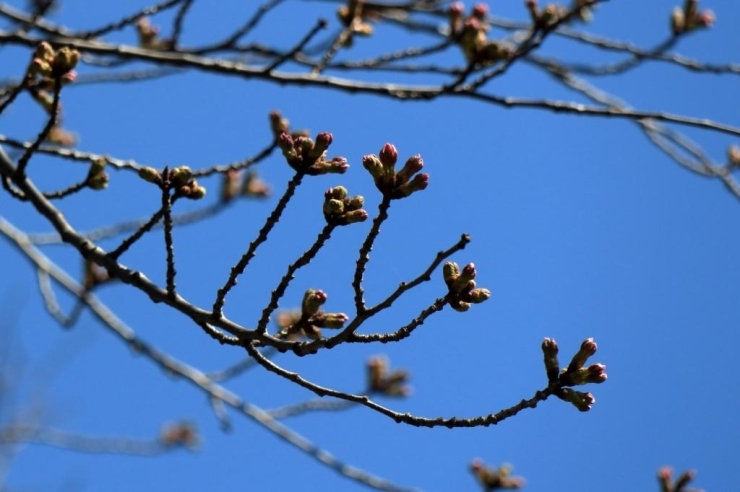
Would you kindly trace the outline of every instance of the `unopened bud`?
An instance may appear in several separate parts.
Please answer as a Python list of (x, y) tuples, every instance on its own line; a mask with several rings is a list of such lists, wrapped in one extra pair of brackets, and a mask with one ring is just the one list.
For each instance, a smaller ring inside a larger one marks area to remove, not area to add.
[(139, 177), (143, 179), (148, 182), (155, 183), (159, 182), (161, 180), (161, 176), (159, 171), (151, 167), (144, 167), (139, 169), (138, 173)]
[(310, 289), (305, 292), (302, 303), (302, 310), (304, 315), (311, 316), (317, 313), (321, 305), (325, 303), (327, 299), (327, 295), (321, 290), (316, 290)]

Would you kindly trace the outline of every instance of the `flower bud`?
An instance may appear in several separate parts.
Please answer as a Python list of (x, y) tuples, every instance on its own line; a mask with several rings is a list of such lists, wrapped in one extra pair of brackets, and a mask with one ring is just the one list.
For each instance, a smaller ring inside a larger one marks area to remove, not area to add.
[(362, 222), (368, 219), (368, 212), (362, 209), (358, 210), (354, 210), (346, 212), (343, 216), (343, 220), (344, 224), (349, 224)]
[(406, 162), (401, 170), (396, 174), (396, 178), (395, 183), (398, 186), (402, 185), (408, 182), (411, 177), (418, 172), (423, 168), (423, 161), (420, 155), (411, 156)]
[(332, 216), (341, 215), (344, 211), (344, 203), (342, 200), (334, 199), (329, 199), (324, 201), (323, 212), (325, 216)]
[(342, 200), (347, 197), (348, 193), (347, 189), (342, 186), (338, 186), (336, 187), (330, 188), (326, 191), (325, 196), (327, 198), (333, 198), (338, 200)]
[(541, 347), (544, 355), (544, 362), (548, 379), (548, 382), (552, 383), (557, 381), (560, 371), (559, 362), (557, 357), (559, 349), (555, 339), (545, 338), (542, 343)]
[(102, 190), (107, 188), (109, 181), (109, 177), (107, 173), (101, 171), (101, 172), (91, 175), (87, 179), (87, 186), (94, 190)]
[(349, 318), (345, 313), (321, 313), (311, 318), (310, 323), (318, 327), (333, 329), (342, 328)]
[(443, 278), (448, 287), (452, 287), (451, 286), (459, 276), (459, 267), (457, 263), (451, 261), (447, 261), (443, 266)]
[(304, 315), (311, 316), (317, 313), (321, 305), (325, 303), (327, 299), (327, 295), (323, 291), (319, 290), (308, 289), (304, 295), (302, 303), (302, 311)]
[(73, 49), (66, 46), (58, 50), (52, 64), (53, 71), (58, 77), (74, 69), (79, 61), (81, 56), (79, 51)]
[(153, 183), (158, 183), (161, 179), (160, 172), (153, 168), (148, 166), (139, 169), (138, 173), (139, 177), (148, 182)]
[(289, 122), (285, 117), (284, 119), (279, 111), (273, 111), (269, 114), (270, 126), (271, 130), (276, 139), (280, 137), (282, 133), (289, 133)]
[(733, 144), (727, 149), (728, 165), (736, 167), (740, 167), (740, 147)]
[(398, 157), (398, 153), (395, 147), (391, 143), (386, 143), (381, 150), (379, 154), (379, 158), (384, 168), (394, 168)]
[(469, 294), (469, 302), (474, 303), (481, 303), (489, 299), (492, 293), (487, 289), (481, 288), (477, 289), (473, 289)]
[(568, 367), (568, 372), (574, 372), (581, 368), (590, 357), (595, 354), (597, 347), (596, 343), (594, 342), (593, 338), (588, 338), (582, 342), (582, 344), (578, 352), (574, 356), (571, 361)]
[(415, 175), (411, 181), (397, 188), (393, 192), (392, 197), (395, 199), (405, 198), (416, 192), (427, 188), (429, 180), (429, 174), (425, 173)]
[(170, 182), (172, 187), (177, 189), (189, 182), (193, 178), (193, 173), (191, 169), (187, 166), (180, 166), (173, 169), (170, 173)]
[(364, 197), (359, 195), (353, 197), (347, 201), (345, 206), (345, 210), (349, 211), (353, 211), (358, 210), (362, 208), (364, 204)]

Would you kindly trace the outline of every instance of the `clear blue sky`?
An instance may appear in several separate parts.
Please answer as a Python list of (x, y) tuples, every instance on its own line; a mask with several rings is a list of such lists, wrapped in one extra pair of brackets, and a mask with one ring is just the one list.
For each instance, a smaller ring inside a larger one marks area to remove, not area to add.
[[(405, 426), (364, 408), (285, 420), (291, 427), (342, 460), (401, 485), (430, 491), (479, 490), (467, 468), (474, 456), (492, 464), (509, 463), (527, 479), (526, 491), (610, 492), (658, 490), (654, 474), (661, 465), (698, 469), (697, 486), (712, 492), (740, 490), (735, 458), (740, 454), (740, 377), (734, 364), (737, 354), (740, 203), (716, 181), (689, 174), (651, 145), (634, 123), (563, 115), (537, 110), (507, 110), (466, 100), (413, 103), (190, 73), (143, 83), (69, 88), (63, 95), (65, 125), (80, 135), (79, 148), (159, 167), (186, 164), (196, 169), (236, 161), (255, 153), (270, 140), (267, 112), (279, 108), (295, 127), (334, 133), (330, 154), (349, 158), (349, 174), (309, 179), (226, 303), (228, 317), (252, 326), (286, 265), (309, 246), (321, 227), (322, 191), (339, 183), (366, 197), (368, 211), (373, 215), (379, 199), (360, 158), (393, 141), (402, 159), (420, 152), (432, 179), (427, 190), (395, 204), (370, 259), (366, 291), (370, 303), (383, 298), (401, 281), (412, 278), (465, 231), (474, 241), (452, 259), (477, 264), (479, 284), (492, 290), (492, 299), (462, 315), (447, 309), (431, 318), (406, 341), (386, 346), (342, 346), (302, 360), (285, 354), (275, 361), (320, 384), (352, 392), (363, 389), (365, 358), (382, 352), (413, 374), (414, 395), (404, 400), (381, 400), (396, 410), (429, 417), (482, 415), (513, 405), (546, 385), (540, 346), (543, 337), (555, 337), (566, 360), (588, 336), (600, 345), (594, 361), (606, 363), (609, 381), (590, 388), (598, 402), (585, 415), (556, 398), (492, 428), (428, 430)], [(195, 422), (204, 439), (198, 452), (180, 451), (152, 458), (86, 455), (39, 446), (25, 447), (13, 463), (6, 484), (15, 490), (88, 490), (353, 491), (366, 489), (322, 466), (232, 411), (233, 432), (224, 434), (203, 395), (184, 382), (171, 379), (147, 359), (135, 355), (86, 314), (72, 331), (62, 331), (44, 311), (32, 268), (6, 241), (0, 241), (0, 307), (4, 333), (12, 333), (25, 390), (15, 409), (57, 428), (93, 435), (150, 438), (167, 422), (185, 419)], [(178, 284), (184, 297), (206, 307), (276, 201), (275, 196), (264, 202), (243, 201), (209, 222), (175, 231)], [(698, 116), (738, 125), (738, 76), (697, 75), (668, 64), (652, 64), (620, 77), (595, 80), (637, 108)], [(245, 357), (238, 349), (218, 345), (189, 321), (127, 287), (101, 288), (100, 297), (145, 340), (206, 371), (217, 370)], [(105, 193), (85, 192), (62, 202), (62, 211), (78, 230), (151, 214), (158, 206), (157, 190), (127, 173), (113, 172)], [(367, 223), (341, 230), (314, 262), (299, 273), (284, 301), (295, 307), (306, 287), (328, 292), (327, 310), (352, 312), (349, 281)], [(607, 2), (587, 30), (649, 47), (665, 38), (673, 0)], [(730, 0), (701, 2), (718, 14), (716, 27), (681, 41), (679, 52), (713, 62), (738, 61), (740, 5)], [(337, 27), (330, 5), (288, 1), (250, 38), (288, 47), (313, 25), (319, 11)], [(196, 2), (182, 38), (186, 45), (219, 38), (252, 13), (252, 2)], [(226, 385), (263, 409), (313, 398), (312, 394), (257, 368)], [(80, 2), (66, 0), (53, 19), (75, 27), (95, 27), (144, 6), (142, 1)], [(521, 63), (487, 89), (499, 95), (580, 100)], [(445, 292), (439, 271), (435, 278), (365, 329), (391, 332)], [(123, 257), (122, 262), (162, 283), (165, 277), (162, 235), (154, 232)], [(32, 140), (45, 116), (24, 97), (0, 118), (0, 134)], [(30, 162), (31, 176), (44, 186), (56, 187), (84, 176), (85, 166), (39, 157)], [(0, 215), (30, 232), (51, 230), (30, 206), (0, 196)], [(358, 42), (358, 53), (367, 56), (402, 47), (410, 41), (383, 27), (375, 38)], [(570, 60), (603, 61), (618, 59), (555, 40), (543, 50)], [(5, 47), (0, 52), (0, 77), (19, 77), (28, 53)], [(723, 160), (730, 136), (687, 130), (716, 160)], [(292, 173), (278, 155), (258, 168), (278, 192)], [(81, 269), (76, 254), (66, 247), (48, 246), (44, 251), (75, 275)], [(525, 20), (523, 2), (493, 2), (491, 14)], [(132, 29), (108, 37), (111, 42), (136, 42)], [(218, 183), (206, 181), (208, 203), (218, 198)], [(179, 211), (202, 205), (177, 203)]]

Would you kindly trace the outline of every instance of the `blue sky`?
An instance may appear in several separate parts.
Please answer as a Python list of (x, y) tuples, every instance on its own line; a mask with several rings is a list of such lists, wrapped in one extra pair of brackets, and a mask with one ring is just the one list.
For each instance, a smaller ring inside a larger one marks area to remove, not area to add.
[[(508, 110), (463, 99), (412, 103), (191, 72), (137, 84), (110, 84), (66, 89), (63, 95), (65, 125), (81, 137), (77, 148), (159, 167), (186, 164), (198, 169), (252, 156), (270, 140), (266, 114), (279, 108), (296, 128), (333, 132), (330, 154), (348, 157), (349, 174), (308, 179), (226, 303), (226, 316), (252, 326), (288, 264), (310, 245), (322, 226), (321, 205), (324, 189), (340, 184), (365, 197), (372, 216), (380, 200), (360, 158), (393, 141), (402, 159), (419, 152), (431, 177), (429, 189), (394, 204), (370, 258), (365, 289), (369, 303), (382, 299), (401, 281), (413, 278), (465, 231), (474, 241), (452, 258), (460, 263), (475, 262), (480, 286), (491, 289), (491, 300), (464, 313), (442, 310), (401, 344), (338, 347), (311, 357), (278, 356), (274, 361), (320, 384), (355, 393), (364, 387), (364, 360), (380, 352), (412, 372), (413, 396), (403, 400), (379, 399), (396, 410), (431, 417), (480, 415), (509, 407), (547, 385), (539, 346), (544, 336), (558, 340), (564, 363), (586, 337), (594, 337), (600, 347), (593, 360), (607, 364), (608, 382), (588, 388), (598, 401), (585, 415), (556, 398), (491, 428), (430, 430), (405, 426), (364, 408), (292, 418), (284, 422), (343, 461), (404, 486), (430, 491), (479, 490), (467, 468), (474, 456), (492, 464), (511, 463), (532, 491), (656, 491), (655, 471), (662, 465), (698, 470), (697, 486), (713, 492), (738, 490), (740, 479), (732, 467), (739, 452), (740, 377), (735, 369), (737, 320), (735, 280), (740, 276), (738, 201), (718, 181), (690, 175), (648, 142), (637, 126), (629, 121), (560, 115), (540, 110)], [(2, 323), (24, 385), (14, 409), (52, 426), (89, 435), (153, 438), (164, 423), (185, 419), (197, 424), (203, 443), (197, 452), (180, 451), (152, 458), (87, 455), (39, 446), (25, 447), (12, 464), (6, 484), (16, 490), (365, 490), (285, 444), (246, 418), (231, 412), (232, 432), (223, 434), (204, 395), (133, 353), (86, 314), (72, 331), (61, 330), (44, 311), (32, 268), (6, 241), (0, 241)], [(277, 201), (275, 196), (263, 202), (243, 200), (207, 222), (174, 231), (180, 294), (206, 307)], [(636, 108), (704, 117), (738, 126), (737, 77), (695, 74), (668, 64), (651, 64), (615, 78), (593, 79)], [(102, 287), (99, 297), (145, 340), (206, 372), (220, 369), (245, 357), (238, 349), (218, 345), (186, 319), (127, 287)], [(87, 191), (61, 202), (61, 210), (78, 231), (154, 213), (160, 200), (156, 190), (129, 173), (113, 172), (106, 192)], [(322, 288), (329, 296), (327, 310), (352, 312), (351, 274), (368, 223), (341, 229), (310, 266), (300, 271), (284, 299), (285, 307), (297, 306), (305, 288)], [(630, 1), (603, 4), (587, 30), (649, 47), (665, 39), (672, 0)], [(737, 62), (740, 34), (732, 27), (740, 6), (729, 0), (701, 2), (717, 13), (716, 27), (681, 40), (678, 52), (716, 63)], [(321, 13), (337, 27), (330, 5), (288, 0), (250, 39), (287, 47), (299, 39)], [(182, 41), (188, 46), (217, 38), (243, 22), (253, 6), (225, 0), (214, 5), (196, 1)], [(312, 394), (259, 368), (225, 384), (248, 401), (267, 409), (312, 398)], [(522, 63), (486, 89), (498, 95), (582, 100)], [(63, 2), (53, 20), (80, 28), (92, 28), (137, 10), (144, 3), (128, 0), (116, 2)], [(366, 332), (393, 331), (445, 292), (439, 273), (365, 328)], [(162, 233), (154, 232), (131, 249), (120, 261), (164, 284)], [(45, 117), (27, 98), (22, 98), (0, 118), (0, 134), (32, 140)], [(365, 57), (431, 41), (384, 27), (339, 58)], [(37, 156), (29, 165), (32, 178), (49, 189), (85, 176), (86, 166)], [(32, 208), (1, 195), (0, 215), (30, 233), (51, 230)], [(603, 62), (619, 58), (552, 38), (542, 52), (572, 60)], [(735, 138), (692, 129), (682, 129), (719, 162)], [(27, 52), (13, 46), (0, 50), (0, 77), (18, 77), (27, 61)], [(279, 193), (292, 173), (277, 154), (258, 167), (261, 174)], [(64, 246), (46, 246), (42, 250), (75, 276), (81, 267), (75, 252)], [(491, 14), (524, 20), (526, 14), (520, 2), (494, 2)], [(110, 42), (136, 42), (131, 29), (106, 37)], [(208, 204), (218, 198), (218, 182), (205, 180)], [(451, 50), (444, 60), (462, 65), (461, 54)], [(199, 208), (201, 203), (177, 203), (178, 211)], [(395, 75), (366, 74), (370, 81)], [(66, 308), (72, 299), (57, 292)]]

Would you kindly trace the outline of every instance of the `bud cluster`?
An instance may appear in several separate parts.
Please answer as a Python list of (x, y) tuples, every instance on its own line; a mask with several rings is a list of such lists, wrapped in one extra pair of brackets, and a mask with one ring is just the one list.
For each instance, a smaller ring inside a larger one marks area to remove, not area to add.
[(363, 209), (364, 199), (362, 196), (349, 197), (347, 189), (341, 186), (336, 186), (327, 190), (324, 195), (323, 212), (325, 218), (328, 224), (339, 225), (341, 226), (364, 221), (368, 218), (368, 213)]
[(429, 182), (429, 173), (418, 173), (423, 167), (423, 159), (418, 154), (411, 157), (406, 161), (402, 169), (397, 172), (395, 168), (398, 156), (396, 148), (391, 143), (385, 143), (378, 156), (373, 154), (364, 156), (362, 160), (363, 165), (371, 175), (377, 188), (384, 196), (388, 196), (392, 199), (399, 199), (407, 197), (416, 192), (425, 189)]
[(487, 491), (491, 491), (499, 489), (521, 489), (524, 485), (524, 478), (511, 476), (512, 468), (510, 465), (504, 465), (498, 468), (486, 466), (481, 459), (477, 458), (471, 461), (470, 468), (471, 471), (481, 486)]
[(591, 337), (583, 341), (578, 351), (571, 360), (567, 368), (561, 371), (558, 359), (559, 348), (555, 340), (546, 337), (541, 346), (544, 356), (544, 363), (549, 383), (561, 386), (554, 394), (560, 398), (571, 403), (581, 411), (588, 411), (595, 402), (595, 399), (591, 393), (582, 392), (570, 389), (569, 387), (592, 383), (599, 384), (607, 380), (606, 368), (604, 364), (596, 363), (584, 368), (588, 359), (596, 353), (597, 345)]
[(675, 7), (671, 16), (671, 28), (674, 35), (676, 36), (687, 33), (700, 28), (710, 28), (714, 24), (715, 16), (711, 10), (704, 10), (700, 11), (698, 8), (698, 0), (685, 0), (683, 7)]
[(256, 172), (251, 170), (245, 174), (233, 169), (223, 173), (223, 178), (221, 192), (221, 199), (222, 203), (227, 203), (239, 196), (262, 198), (268, 197), (271, 192), (270, 186), (259, 178)]
[(447, 13), (449, 22), (451, 38), (455, 40), (460, 47), (467, 61), (472, 64), (479, 64), (485, 66), (493, 64), (499, 61), (508, 59), (512, 53), (511, 48), (502, 42), (488, 39), (487, 35), (490, 25), (487, 20), (488, 6), (482, 3), (477, 3), (467, 17), (464, 13), (464, 3), (455, 1), (448, 9)]
[(206, 194), (206, 189), (198, 184), (194, 178), (192, 170), (187, 166), (180, 166), (173, 169), (171, 171), (166, 168), (161, 172), (151, 167), (146, 166), (139, 169), (138, 173), (139, 177), (148, 182), (154, 183), (162, 187), (167, 183), (168, 188), (175, 191), (175, 198), (183, 197), (188, 199), (197, 200), (203, 198)]
[(277, 144), (286, 160), (293, 169), (304, 172), (309, 175), (319, 175), (331, 173), (341, 174), (347, 171), (349, 166), (345, 157), (334, 157), (328, 160), (326, 156), (326, 152), (333, 140), (332, 134), (327, 132), (319, 133), (316, 137), (315, 141), (306, 136), (300, 135), (296, 137), (290, 135), (287, 131), (283, 131), (277, 138)]
[(296, 340), (303, 337), (315, 340), (321, 338), (321, 328), (334, 329), (342, 328), (349, 318), (345, 313), (326, 313), (320, 308), (328, 299), (328, 295), (321, 290), (308, 289), (304, 294), (300, 311), (286, 311), (279, 314), (277, 320), (278, 327), (280, 328), (279, 337), (291, 340)]
[(461, 271), (457, 263), (449, 261), (445, 263), (443, 267), (443, 277), (448, 289), (447, 299), (450, 306), (457, 311), (462, 312), (469, 310), (471, 304), (481, 303), (487, 300), (491, 294), (488, 289), (480, 288), (476, 288), (475, 278), (477, 274), (476, 268), (473, 263), (469, 263)]
[(368, 393), (382, 394), (388, 396), (405, 397), (411, 395), (412, 389), (407, 383), (410, 376), (408, 371), (404, 370), (399, 370), (389, 371), (389, 359), (384, 356), (373, 356), (367, 360)]
[(102, 158), (98, 158), (92, 162), (85, 182), (86, 186), (94, 190), (101, 190), (107, 188), (109, 181), (109, 176), (105, 171), (106, 160)]
[(55, 51), (48, 42), (42, 41), (37, 47), (32, 57), (28, 70), (28, 76), (36, 79), (36, 86), (43, 89), (50, 89), (53, 85), (53, 81), (59, 80), (63, 83), (68, 83), (74, 81), (76, 77), (76, 73), (74, 70), (81, 57), (79, 51), (66, 46)]

